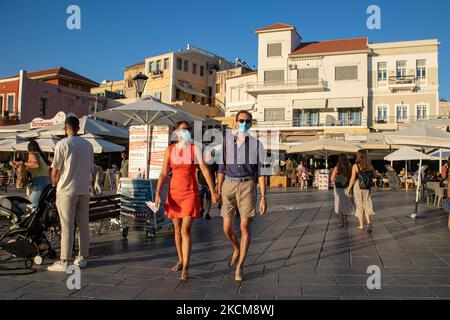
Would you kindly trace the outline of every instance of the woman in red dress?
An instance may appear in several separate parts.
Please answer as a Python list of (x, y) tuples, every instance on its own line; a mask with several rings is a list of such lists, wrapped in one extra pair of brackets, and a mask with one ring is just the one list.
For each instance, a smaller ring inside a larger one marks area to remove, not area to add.
[(209, 187), (212, 192), (212, 202), (216, 204), (219, 197), (215, 190), (212, 178), (207, 167), (204, 162), (200, 148), (191, 143), (190, 125), (186, 122), (182, 121), (177, 124), (175, 134), (178, 140), (178, 142), (171, 145), (166, 149), (165, 153), (163, 166), (159, 177), (155, 199), (155, 206), (161, 205), (161, 197), (160, 192), (171, 169), (172, 172), (172, 178), (170, 182), (164, 207), (167, 217), (173, 221), (175, 236), (175, 242), (178, 255), (178, 263), (172, 269), (173, 273), (182, 270), (181, 280), (189, 280), (188, 272), (192, 245), (191, 230), (193, 219), (201, 217), (200, 208), (199, 190), (196, 171), (198, 166), (203, 174)]

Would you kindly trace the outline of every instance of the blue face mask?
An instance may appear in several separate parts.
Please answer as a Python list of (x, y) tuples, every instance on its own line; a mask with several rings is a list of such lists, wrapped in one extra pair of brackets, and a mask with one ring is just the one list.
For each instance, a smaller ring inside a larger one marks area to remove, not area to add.
[(184, 129), (181, 129), (180, 132), (180, 138), (184, 141), (190, 141), (191, 139), (191, 134), (188, 130)]
[(238, 124), (238, 128), (239, 132), (245, 133), (249, 131), (251, 126), (251, 125), (245, 122)]

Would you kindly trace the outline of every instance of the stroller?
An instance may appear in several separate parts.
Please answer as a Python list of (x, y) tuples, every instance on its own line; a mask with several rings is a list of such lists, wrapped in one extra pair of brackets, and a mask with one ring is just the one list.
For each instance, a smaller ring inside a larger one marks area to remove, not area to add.
[(23, 197), (9, 196), (0, 198), (0, 219), (7, 219), (10, 223), (9, 230), (0, 236), (0, 248), (10, 253), (13, 257), (25, 259), (25, 267), (31, 269), (33, 264), (42, 265), (45, 257), (52, 259), (56, 259), (56, 252), (51, 248), (50, 241), (46, 236), (46, 232), (51, 231), (56, 235), (59, 224), (59, 219), (56, 207), (56, 190), (50, 185), (44, 189), (38, 205), (34, 212), (30, 213), (26, 211), (26, 207), (31, 203)]

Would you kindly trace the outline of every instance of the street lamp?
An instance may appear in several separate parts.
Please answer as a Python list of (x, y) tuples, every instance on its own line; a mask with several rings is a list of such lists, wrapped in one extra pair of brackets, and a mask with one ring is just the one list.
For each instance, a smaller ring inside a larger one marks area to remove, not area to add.
[(141, 73), (138, 73), (133, 79), (136, 89), (136, 93), (138, 97), (141, 97), (145, 87), (148, 77), (145, 75)]

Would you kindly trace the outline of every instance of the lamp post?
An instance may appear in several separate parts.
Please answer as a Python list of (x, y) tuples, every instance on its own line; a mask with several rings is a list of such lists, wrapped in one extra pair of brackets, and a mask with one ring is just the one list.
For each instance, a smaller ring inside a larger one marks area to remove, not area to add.
[(141, 97), (145, 87), (148, 77), (145, 75), (141, 73), (138, 73), (133, 79), (136, 89), (136, 93), (137, 97)]

